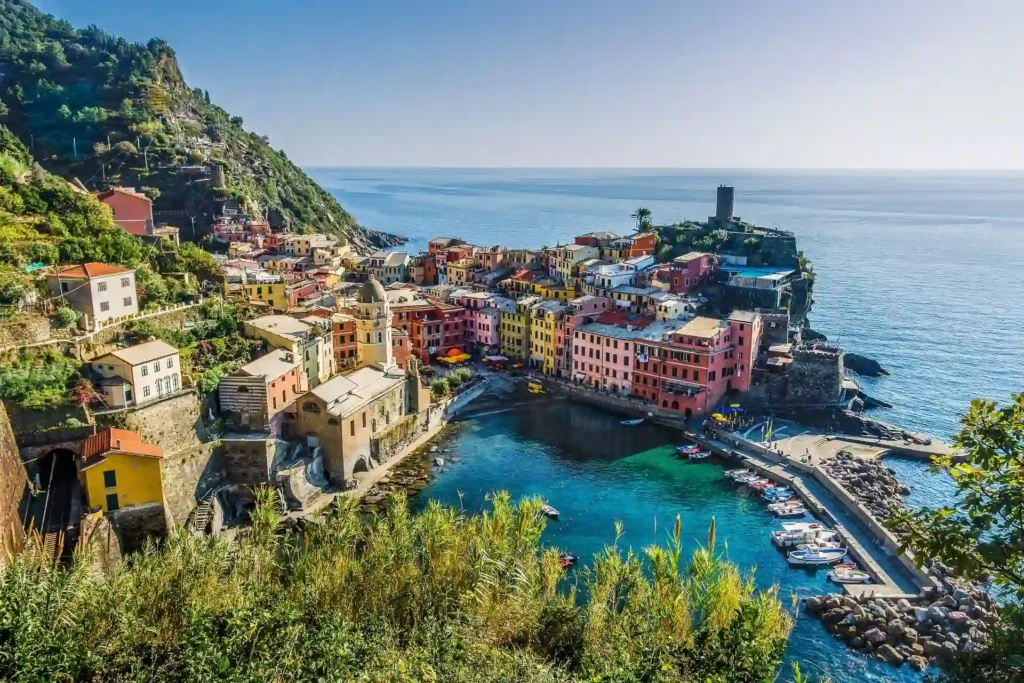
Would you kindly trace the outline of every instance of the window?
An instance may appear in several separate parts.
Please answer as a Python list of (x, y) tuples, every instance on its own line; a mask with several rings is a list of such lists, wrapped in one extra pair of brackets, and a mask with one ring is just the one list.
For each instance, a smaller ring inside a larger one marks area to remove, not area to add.
[(132, 304), (132, 297), (124, 297), (123, 300), (123, 305), (126, 307), (130, 307)]
[(366, 415), (365, 410), (362, 414), (362, 427), (365, 428), (366, 428)]
[(117, 493), (106, 495), (106, 503), (108, 511), (115, 511), (119, 509), (118, 498)]
[(69, 291), (69, 284), (65, 282), (61, 282), (61, 292), (66, 293)]
[(149, 385), (145, 385), (143, 388), (143, 396), (145, 397), (149, 397), (151, 393), (151, 389)]
[(102, 292), (107, 291), (107, 283), (105, 282), (99, 282), (97, 286), (97, 291)]
[(161, 364), (159, 360), (154, 362), (153, 367), (154, 365), (154, 372), (159, 372), (161, 369)]
[(109, 306), (110, 308), (109, 302), (104, 301), (100, 303), (100, 310), (104, 312), (109, 311)]
[(130, 278), (128, 277), (122, 277), (120, 281), (122, 287), (129, 287), (130, 285)]
[(249, 391), (248, 387), (244, 386), (240, 386), (236, 389), (237, 393), (248, 393)]
[(173, 383), (173, 388), (176, 392), (179, 388), (179, 382), (178, 375), (179, 374), (175, 373), (172, 375)]
[(141, 376), (146, 377), (144, 376), (148, 376), (149, 370), (148, 365), (145, 365), (141, 366)]
[(350, 436), (354, 436), (355, 434), (355, 421), (351, 419), (350, 424)]
[(116, 477), (116, 472), (113, 470), (108, 470), (103, 472), (104, 488), (114, 488), (117, 486)]

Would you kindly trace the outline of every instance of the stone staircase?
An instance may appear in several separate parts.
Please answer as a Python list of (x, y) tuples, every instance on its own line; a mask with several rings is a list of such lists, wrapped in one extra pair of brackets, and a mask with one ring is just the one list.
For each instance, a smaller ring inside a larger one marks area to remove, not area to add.
[(213, 498), (209, 497), (199, 502), (192, 514), (190, 520), (190, 528), (193, 534), (200, 535), (204, 535), (209, 527), (213, 512)]

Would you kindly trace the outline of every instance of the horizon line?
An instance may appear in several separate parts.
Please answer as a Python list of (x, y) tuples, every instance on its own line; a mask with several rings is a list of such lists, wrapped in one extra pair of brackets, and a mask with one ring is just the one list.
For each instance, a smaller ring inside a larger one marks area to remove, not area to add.
[(301, 168), (314, 169), (382, 169), (413, 170), (597, 170), (620, 171), (762, 171), (811, 172), (829, 171), (834, 172), (908, 172), (931, 173), (1019, 173), (1024, 172), (1024, 167), (958, 168), (884, 167), (861, 167), (795, 166), (791, 167), (695, 166), (540, 166), (496, 165), (490, 166), (468, 165), (442, 165), (420, 164), (397, 165), (393, 164), (304, 164), (293, 162)]

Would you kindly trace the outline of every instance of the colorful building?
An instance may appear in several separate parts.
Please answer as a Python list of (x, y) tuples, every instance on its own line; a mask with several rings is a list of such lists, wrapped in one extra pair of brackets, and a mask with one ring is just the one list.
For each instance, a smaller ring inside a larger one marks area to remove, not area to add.
[(307, 390), (307, 384), (301, 361), (290, 351), (275, 348), (266, 354), (248, 363), (235, 372), (222, 377), (218, 386), (218, 396), (222, 413), (233, 429), (247, 431), (252, 430), (287, 436), (284, 426), (283, 411)]
[(358, 363), (357, 326), (355, 316), (343, 313), (333, 313), (331, 318), (335, 363), (336, 368), (340, 372), (346, 371), (356, 367)]
[(501, 353), (506, 356), (527, 361), (531, 353), (531, 337), (530, 330), (532, 315), (532, 308), (541, 302), (541, 298), (534, 296), (527, 296), (516, 301), (514, 308), (508, 311), (502, 310), (500, 315), (501, 327), (500, 338)]
[(105, 429), (87, 438), (83, 444), (81, 454), (80, 477), (89, 508), (110, 512), (133, 507), (154, 504), (162, 504), (164, 500), (161, 469), (162, 449), (157, 446), (145, 443), (137, 432), (118, 429)]
[(557, 360), (564, 350), (559, 346), (558, 329), (563, 323), (564, 316), (572, 309), (564, 302), (548, 300), (538, 304), (532, 309), (532, 315), (530, 335), (531, 343), (530, 365), (539, 369), (545, 374), (552, 375), (556, 374)]
[[(572, 378), (589, 385), (596, 389), (627, 396), (631, 395), (633, 390), (635, 356), (637, 344), (643, 341), (660, 341), (663, 335), (677, 327), (674, 323), (652, 322), (650, 318), (642, 317), (629, 321), (623, 316), (614, 314), (599, 317), (598, 322), (587, 323), (575, 329), (572, 336), (573, 351)], [(600, 322), (615, 317), (616, 323)]]
[(763, 328), (759, 314), (737, 310), (725, 320), (698, 317), (677, 328), (663, 339), (638, 344), (633, 385), (633, 395), (650, 401), (660, 409), (676, 412), (686, 417), (706, 414), (716, 408), (728, 392), (746, 392), (750, 387), (752, 370), (758, 351)]
[(579, 244), (559, 245), (550, 251), (549, 275), (560, 280), (565, 283), (571, 283), (578, 273), (578, 265), (589, 259), (600, 258), (600, 248)]
[(108, 407), (116, 408), (140, 405), (179, 391), (183, 385), (180, 373), (180, 358), (178, 349), (160, 340), (155, 340), (108, 353), (92, 361), (90, 365), (93, 372), (99, 379), (100, 394)]
[(468, 258), (464, 258), (456, 261), (450, 261), (447, 266), (448, 272), (448, 283), (455, 286), (469, 286), (474, 280), (475, 273), (479, 270), (479, 265), (474, 259)]

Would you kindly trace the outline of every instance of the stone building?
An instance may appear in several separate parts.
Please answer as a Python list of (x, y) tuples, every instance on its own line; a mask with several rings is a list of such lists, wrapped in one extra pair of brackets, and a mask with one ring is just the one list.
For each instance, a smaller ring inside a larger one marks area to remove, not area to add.
[(792, 352), (792, 361), (784, 372), (770, 377), (767, 389), (768, 398), (772, 405), (778, 407), (814, 407), (839, 405), (843, 400), (844, 351), (838, 347), (816, 342), (812, 342), (795, 347)]

